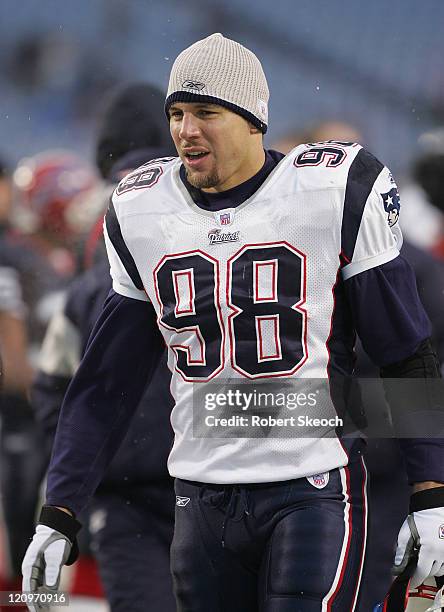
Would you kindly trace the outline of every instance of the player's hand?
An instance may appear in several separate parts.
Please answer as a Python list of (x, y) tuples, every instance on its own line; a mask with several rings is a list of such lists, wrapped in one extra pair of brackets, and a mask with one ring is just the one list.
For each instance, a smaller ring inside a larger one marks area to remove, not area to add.
[[(56, 508), (45, 506), (42, 510), (41, 516), (34, 536), (26, 552), (22, 565), (22, 572), (23, 576), (22, 587), (23, 592), (30, 593), (57, 593), (59, 586), (62, 566), (65, 564), (70, 565), (75, 561), (78, 555), (78, 550), (75, 537), (81, 525), (75, 518)], [(34, 612), (43, 609), (39, 604), (28, 604), (29, 611)]]
[[(31, 543), (28, 548), (22, 564), (22, 572), (23, 576), (22, 587), (23, 592), (36, 593), (56, 593), (59, 587), (61, 569), (69, 557), (72, 546), (71, 542), (64, 535), (45, 525), (38, 525), (34, 536)], [(33, 611), (41, 609), (38, 604), (32, 605), (28, 604), (29, 610)]]
[(394, 566), (392, 571), (396, 575), (402, 574), (411, 559), (417, 555), (417, 563), (411, 579), (410, 588), (417, 588), (428, 576), (444, 576), (444, 507), (438, 507), (419, 510), (411, 513), (404, 522), (399, 532)]

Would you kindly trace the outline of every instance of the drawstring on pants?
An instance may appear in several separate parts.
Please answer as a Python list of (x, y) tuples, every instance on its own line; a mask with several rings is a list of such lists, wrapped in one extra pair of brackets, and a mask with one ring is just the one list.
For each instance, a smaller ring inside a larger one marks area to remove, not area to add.
[(234, 485), (226, 488), (225, 493), (229, 494), (225, 497), (229, 497), (229, 501), (225, 513), (222, 527), (221, 542), (222, 547), (225, 548), (225, 534), (228, 521), (234, 517), (236, 511), (237, 501), (239, 500), (243, 511), (242, 516), (250, 516), (251, 512), (251, 505), (250, 494), (248, 490), (238, 485)]
[[(209, 496), (208, 500), (211, 506), (217, 509), (225, 507), (224, 518), (222, 526), (221, 543), (222, 547), (225, 548), (225, 535), (228, 522), (235, 516), (238, 499), (242, 508), (242, 516), (248, 516), (252, 515), (250, 491), (240, 485), (228, 485), (223, 487), (223, 491), (217, 492), (216, 494)], [(198, 498), (203, 499), (204, 495), (211, 488), (204, 485), (200, 489)]]

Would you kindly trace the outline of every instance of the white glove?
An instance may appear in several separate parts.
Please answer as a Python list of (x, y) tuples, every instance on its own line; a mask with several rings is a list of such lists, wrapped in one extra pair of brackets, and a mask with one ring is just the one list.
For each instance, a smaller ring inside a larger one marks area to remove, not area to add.
[[(22, 572), (23, 576), (22, 589), (24, 593), (42, 593), (53, 594), (57, 593), (60, 582), (61, 569), (64, 564), (70, 565), (75, 561), (78, 555), (78, 549), (76, 541), (76, 534), (82, 526), (73, 516), (53, 506), (43, 506), (35, 534), (26, 552), (22, 565)], [(39, 605), (38, 600), (33, 603), (28, 603), (28, 609), (32, 612), (37, 612), (44, 609), (48, 610), (47, 606)]]
[(399, 532), (394, 566), (392, 571), (396, 575), (401, 574), (413, 556), (418, 555), (417, 563), (411, 579), (410, 588), (417, 588), (428, 576), (444, 576), (444, 507), (421, 510), (411, 513), (404, 522)]
[[(26, 552), (22, 565), (22, 572), (23, 576), (22, 587), (23, 592), (38, 593), (56, 593), (59, 586), (61, 569), (68, 559), (71, 551), (72, 545), (67, 537), (55, 530), (45, 525), (39, 524), (36, 529), (35, 534)], [(37, 604), (28, 604), (28, 608), (32, 612), (43, 609), (43, 607)]]

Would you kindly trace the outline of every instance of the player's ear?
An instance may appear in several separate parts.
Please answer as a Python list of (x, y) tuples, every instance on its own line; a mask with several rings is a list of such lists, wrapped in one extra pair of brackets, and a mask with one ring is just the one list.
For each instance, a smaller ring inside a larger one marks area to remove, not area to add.
[(262, 132), (255, 126), (251, 123), (249, 123), (249, 128), (250, 134), (258, 134)]

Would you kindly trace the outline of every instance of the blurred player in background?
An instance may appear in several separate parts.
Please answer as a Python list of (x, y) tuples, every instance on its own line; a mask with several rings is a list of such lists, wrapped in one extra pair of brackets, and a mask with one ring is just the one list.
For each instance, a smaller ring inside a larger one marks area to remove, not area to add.
[(314, 125), (310, 128), (299, 131), (295, 130), (286, 133), (272, 143), (272, 148), (286, 155), (298, 145), (310, 142), (316, 143), (330, 140), (350, 142), (362, 142), (362, 137), (358, 129), (348, 123), (341, 121), (332, 121), (323, 121)]
[[(169, 374), (164, 354), (159, 362), (152, 384), (146, 390), (126, 438), (108, 470), (82, 520), (88, 522), (92, 540), (92, 550), (99, 564), (100, 575), (111, 612), (140, 612), (156, 611), (173, 612), (175, 608), (169, 564), (169, 550), (173, 532), (174, 510), (174, 490), (165, 465), (172, 442), (172, 432), (168, 422), (173, 403), (169, 390)], [(102, 213), (99, 226), (100, 235), (93, 226), (92, 237), (88, 242), (88, 259), (95, 264), (75, 280), (68, 290), (63, 309), (53, 317), (47, 331), (40, 356), (37, 376), (33, 386), (33, 406), (48, 445), (52, 445), (62, 400), (87, 345), (88, 338), (112, 285), (102, 237), (103, 214), (113, 187), (129, 172), (149, 160), (171, 154), (172, 147), (163, 114), (164, 94), (148, 84), (138, 83), (117, 88), (104, 107), (98, 138), (96, 161), (106, 186), (103, 190)], [(70, 591), (76, 589), (75, 576)]]
[(28, 335), (25, 322), (26, 316), (26, 306), (24, 302), (20, 276), (16, 268), (10, 265), (7, 243), (12, 202), (12, 180), (5, 162), (0, 159), (0, 255), (1, 259), (0, 280), (1, 309), (2, 315), (0, 323), (0, 338), (5, 372), (3, 384), (5, 389), (25, 397), (28, 392), (32, 377), (32, 369), (27, 352), (28, 346)]
[(415, 245), (431, 252), (440, 259), (444, 259), (444, 205), (442, 194), (444, 159), (444, 128), (441, 128), (422, 134), (418, 140), (418, 145), (415, 150), (415, 156), (403, 189), (403, 206), (405, 210), (405, 218), (403, 217), (403, 225), (406, 237)]
[[(2, 433), (0, 439), (0, 474), (2, 515), (6, 515), (6, 519), (9, 526), (21, 527), (24, 509), (15, 507), (16, 498), (12, 488), (21, 486), (24, 475), (18, 470), (16, 476), (12, 473), (13, 463), (16, 457), (20, 460), (26, 444), (26, 436), (17, 431), (16, 425), (24, 418), (24, 414), (29, 416), (28, 397), (33, 372), (28, 353), (27, 307), (23, 299), (22, 279), (16, 267), (15, 251), (7, 244), (7, 235), (9, 228), (9, 219), (12, 202), (12, 182), (9, 171), (4, 161), (0, 159), (0, 351), (2, 359), (0, 377), (0, 429)], [(18, 590), (20, 582), (20, 550), (28, 544), (20, 538), (20, 533), (15, 530), (8, 534), (4, 527), (3, 516), (0, 526), (0, 591)], [(33, 524), (34, 516), (33, 512), (27, 523), (29, 539), (29, 527)], [(24, 487), (24, 501), (29, 503), (28, 490)], [(17, 514), (21, 514), (18, 523), (13, 523), (13, 517)], [(10, 505), (4, 496), (13, 494)]]
[[(71, 152), (63, 150), (49, 150), (20, 161), (14, 173), (14, 180), (17, 191), (17, 202), (15, 208), (15, 223), (30, 246), (44, 257), (57, 276), (66, 281), (72, 279), (79, 270), (78, 252), (81, 248), (82, 231), (89, 218), (84, 213), (84, 202), (88, 201), (89, 195), (97, 185), (97, 176), (93, 167)], [(90, 230), (86, 224), (86, 231)]]
[[(385, 377), (439, 377), (439, 368), (429, 340), (430, 325), (417, 296), (413, 273), (399, 253), (400, 230), (391, 220), (399, 210), (394, 180), (387, 168), (358, 145), (342, 142), (299, 146), (287, 156), (263, 149), (262, 139), (267, 127), (268, 87), (259, 61), (249, 50), (217, 33), (184, 50), (173, 64), (166, 104), (170, 128), (180, 158), (145, 165), (119, 183), (106, 216), (106, 237), (114, 288), (93, 331), (85, 355), (64, 400), (48, 477), (47, 502), (23, 563), (24, 591), (57, 588), (60, 568), (75, 557), (75, 536), (80, 526), (74, 515), (89, 501), (127, 428), (137, 402), (159, 359), (152, 321), (155, 315), (169, 349), (175, 405), (171, 416), (176, 438), (169, 460), (169, 472), (176, 477), (176, 520), (172, 551), (172, 567), (178, 611), (183, 612), (286, 612), (343, 611), (356, 609), (365, 550), (367, 524), (366, 479), (362, 440), (321, 436), (273, 438), (194, 436), (194, 427), (205, 410), (192, 389), (211, 390), (208, 382), (223, 372), (228, 378), (277, 379), (276, 389), (295, 378), (335, 378), (352, 374), (355, 331)], [(444, 572), (444, 545), (438, 540), (439, 524), (444, 522), (444, 447), (438, 440), (404, 440), (402, 445), (413, 490), (409, 516), (400, 531), (396, 561), (400, 572), (409, 561), (412, 545), (421, 543), (414, 583)]]
[(422, 144), (423, 152), (414, 162), (412, 172), (412, 176), (416, 183), (423, 191), (429, 204), (431, 204), (434, 210), (439, 216), (437, 224), (437, 232), (434, 243), (431, 245), (431, 249), (434, 254), (442, 260), (444, 260), (444, 199), (443, 195), (444, 179), (444, 127), (429, 134), (424, 134), (420, 140)]
[[(9, 302), (0, 319), (0, 335), (5, 371), (4, 389), (0, 401), (1, 431), (0, 446), (2, 507), (6, 530), (5, 537), (8, 559), (5, 588), (17, 588), (20, 583), (20, 556), (27, 546), (32, 533), (41, 480), (47, 459), (42, 452), (42, 441), (37, 431), (29, 399), (30, 386), (38, 350), (50, 316), (56, 307), (67, 281), (66, 276), (41, 247), (43, 240), (35, 242), (15, 224), (18, 210), (25, 210), (25, 192), (17, 190), (16, 175), (2, 164), (0, 176), (0, 284), (3, 302)], [(26, 210), (34, 218), (34, 228), (40, 227), (45, 236), (49, 234), (50, 219), (54, 221), (51, 227), (54, 235), (62, 226), (64, 208), (69, 201), (67, 197), (61, 202), (59, 196), (59, 182), (73, 179), (72, 166), (57, 158), (52, 165), (50, 178), (46, 173), (47, 164), (41, 165), (30, 160), (25, 173), (27, 177)], [(76, 195), (79, 190), (71, 186), (70, 197)], [(19, 168), (24, 172), (24, 165), (20, 163)]]

